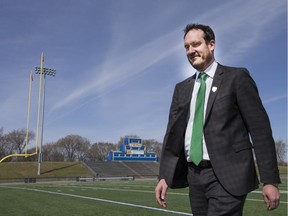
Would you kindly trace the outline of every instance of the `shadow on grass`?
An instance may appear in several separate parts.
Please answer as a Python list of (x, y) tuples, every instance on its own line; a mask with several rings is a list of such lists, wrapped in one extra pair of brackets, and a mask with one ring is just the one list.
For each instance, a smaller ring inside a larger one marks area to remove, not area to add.
[(77, 164), (70, 164), (72, 165), (62, 166), (64, 167), (54, 168), (43, 172), (40, 174), (46, 174), (56, 171), (65, 169), (71, 167), (79, 165)]

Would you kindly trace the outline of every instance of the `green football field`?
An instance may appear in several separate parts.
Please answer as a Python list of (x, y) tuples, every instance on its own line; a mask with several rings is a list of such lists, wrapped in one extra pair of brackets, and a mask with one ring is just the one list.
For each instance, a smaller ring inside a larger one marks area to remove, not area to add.
[[(156, 180), (153, 180), (117, 181), (74, 182), (42, 183), (35, 183), (0, 185), (0, 214), (7, 216), (70, 216), (76, 215), (87, 216), (133, 216), (137, 215), (141, 216), (182, 215), (191, 215), (188, 197), (188, 189), (169, 190), (167, 198), (168, 207), (164, 209), (158, 206), (155, 201), (154, 192)], [(260, 190), (255, 191), (248, 196), (245, 206), (244, 213), (245, 216), (282, 216), (287, 215), (287, 183), (280, 186), (282, 194), (281, 199), (281, 203), (278, 209), (273, 211), (266, 211)]]

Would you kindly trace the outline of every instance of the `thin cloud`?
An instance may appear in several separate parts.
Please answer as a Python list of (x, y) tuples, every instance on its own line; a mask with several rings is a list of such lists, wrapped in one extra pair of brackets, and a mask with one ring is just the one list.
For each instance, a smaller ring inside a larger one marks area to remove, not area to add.
[[(225, 14), (225, 16), (219, 16), (213, 21), (216, 27), (216, 31), (219, 32), (219, 43), (222, 47), (217, 48), (217, 57), (222, 61), (232, 63), (244, 57), (246, 52), (250, 52), (252, 49), (279, 32), (276, 29), (280, 27), (277, 22), (281, 16), (284, 16), (286, 12), (286, 5), (285, 1), (277, 1), (277, 3), (267, 0), (265, 1), (259, 1), (259, 5), (253, 1), (245, 2), (244, 5), (242, 1), (237, 1), (233, 4), (230, 4), (223, 8), (224, 9), (221, 14)], [(271, 29), (274, 29), (277, 31), (271, 31)], [(237, 10), (233, 9), (237, 7)], [(217, 17), (214, 14), (213, 17)], [(231, 43), (227, 43), (228, 40)], [(216, 40), (217, 42), (217, 35)]]
[(276, 97), (270, 98), (268, 99), (263, 101), (263, 104), (269, 104), (280, 100), (287, 99), (287, 94), (283, 94), (285, 95), (274, 96)]
[[(180, 47), (176, 40), (171, 40), (171, 36), (173, 39), (179, 31), (173, 31), (134, 50), (120, 57), (113, 60), (108, 61), (104, 63), (100, 66), (91, 71), (91, 74), (97, 74), (94, 78), (90, 83), (86, 83), (81, 86), (77, 88), (69, 95), (65, 98), (58, 102), (52, 107), (52, 111), (63, 107), (75, 102), (75, 101), (79, 99), (86, 98), (86, 100), (90, 100), (88, 97), (95, 94), (95, 92), (98, 96), (105, 95), (105, 91), (111, 91), (111, 88), (117, 89), (117, 86), (121, 86), (121, 83), (131, 79), (148, 68), (172, 54), (178, 51), (182, 46)], [(167, 46), (165, 45), (170, 44), (170, 48), (165, 50), (163, 53), (163, 46)]]
[[(256, 46), (266, 38), (260, 37), (266, 32), (265, 27), (270, 25), (285, 11), (283, 7), (285, 3), (281, 2), (277, 4), (265, 1), (260, 4), (251, 3), (243, 4), (242, 1), (235, 1), (214, 9), (208, 14), (199, 17), (196, 19), (202, 22), (213, 20), (216, 31), (223, 35), (219, 36), (219, 44), (221, 44), (217, 57), (218, 61), (233, 62), (237, 59), (236, 55), (240, 55)], [(74, 103), (79, 100), (84, 104), (91, 100), (90, 96), (97, 94), (96, 98), (106, 94), (105, 92), (111, 91), (112, 86), (115, 91), (125, 80), (131, 80), (138, 74), (142, 72), (149, 67), (164, 59), (171, 54), (179, 51), (183, 56), (182, 49), (182, 40), (180, 43), (181, 31), (179, 28), (138, 48), (115, 59), (107, 61), (89, 72), (96, 75), (92, 81), (79, 86), (70, 94), (56, 103), (50, 110), (53, 111)], [(233, 49), (231, 48), (222, 53), (221, 48), (225, 46), (226, 34), (221, 33), (229, 30), (229, 37), (235, 38), (232, 45)], [(225, 14), (225, 16), (217, 16), (217, 14)], [(240, 30), (244, 34), (237, 35)], [(237, 11), (231, 10), (237, 6)], [(162, 47), (166, 47), (164, 52)], [(78, 104), (77, 108), (82, 106)]]

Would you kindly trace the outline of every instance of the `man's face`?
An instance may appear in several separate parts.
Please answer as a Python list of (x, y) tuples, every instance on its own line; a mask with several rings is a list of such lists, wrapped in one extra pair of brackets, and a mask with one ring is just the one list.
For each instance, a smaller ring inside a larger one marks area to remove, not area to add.
[(186, 52), (187, 57), (190, 63), (196, 70), (200, 71), (204, 71), (214, 60), (214, 54), (213, 54), (215, 46), (215, 42), (216, 41), (212, 40), (207, 44), (204, 39), (204, 33), (202, 30), (198, 29), (194, 29), (189, 31), (186, 35), (184, 39), (184, 45)]

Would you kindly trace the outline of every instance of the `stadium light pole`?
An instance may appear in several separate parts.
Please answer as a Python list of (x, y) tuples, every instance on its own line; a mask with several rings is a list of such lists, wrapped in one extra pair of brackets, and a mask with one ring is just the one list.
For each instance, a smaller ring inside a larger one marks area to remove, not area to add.
[[(56, 74), (56, 70), (54, 69), (46, 68), (42, 67), (42, 61), (41, 63), (41, 67), (35, 67), (35, 70), (36, 74), (40, 74), (40, 76), (44, 75), (44, 83), (42, 88), (40, 84), (40, 88), (39, 92), (43, 92), (42, 110), (42, 118), (41, 135), (41, 139), (39, 151), (38, 162), (38, 175), (41, 175), (41, 171), (42, 155), (43, 136), (44, 128), (44, 122), (45, 104), (45, 99), (46, 81), (46, 76), (53, 76), (53, 78)], [(36, 142), (38, 143), (38, 136)], [(37, 129), (37, 135), (38, 133), (38, 127)], [(39, 100), (40, 102), (40, 98), (39, 96)], [(41, 76), (40, 80), (42, 78)], [(41, 93), (40, 94), (41, 96)]]

